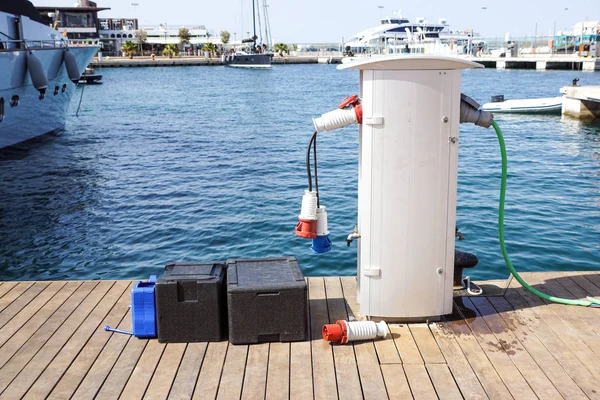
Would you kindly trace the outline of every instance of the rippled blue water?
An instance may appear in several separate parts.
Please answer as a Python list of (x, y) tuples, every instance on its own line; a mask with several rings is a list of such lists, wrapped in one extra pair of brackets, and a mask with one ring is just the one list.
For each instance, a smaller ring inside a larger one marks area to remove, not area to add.
[[(311, 118), (335, 107), (342, 98), (358, 91), (358, 73), (321, 65), (276, 66), (270, 71), (250, 71), (212, 67), (117, 69), (103, 70), (105, 85), (86, 87), (80, 117), (75, 117), (79, 94), (75, 94), (65, 132), (0, 153), (0, 279), (46, 279), (141, 278), (160, 271), (166, 262), (286, 255), (296, 255), (306, 275), (355, 274), (356, 246), (346, 247), (345, 238), (355, 225), (357, 201), (357, 129), (352, 127), (322, 135), (319, 141), (321, 199), (328, 208), (334, 251), (317, 257), (309, 254), (310, 241), (294, 237), (293, 231), (306, 182), (304, 164), (305, 149), (312, 130)], [(519, 270), (596, 270), (600, 263), (600, 125), (540, 116), (497, 117), (505, 135), (509, 153), (509, 177), (506, 230), (509, 251)], [(480, 278), (499, 278), (507, 275), (498, 246), (496, 222), (500, 172), (498, 144), (494, 132), (471, 126), (461, 127), (458, 224), (466, 239), (458, 247), (478, 254), (481, 263), (471, 275)], [(555, 96), (561, 87), (578, 76), (583, 84), (600, 84), (600, 74), (565, 71), (522, 71), (476, 70), (464, 72), (463, 91), (483, 103), (494, 93), (514, 98)]]

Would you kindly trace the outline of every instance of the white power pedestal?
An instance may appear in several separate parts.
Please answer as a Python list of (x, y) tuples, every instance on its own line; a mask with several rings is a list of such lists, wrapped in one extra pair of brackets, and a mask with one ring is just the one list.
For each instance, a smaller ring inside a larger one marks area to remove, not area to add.
[(360, 129), (359, 150), (358, 228), (360, 235), (358, 243), (358, 281), (360, 313), (369, 317), (390, 320), (415, 320), (439, 317), (452, 312), (458, 154), (459, 121), (461, 97), (461, 69), (481, 68), (482, 65), (457, 58), (420, 55), (403, 55), (372, 58), (342, 65), (339, 69), (351, 68), (360, 70), (360, 96), (362, 100), (363, 122)]

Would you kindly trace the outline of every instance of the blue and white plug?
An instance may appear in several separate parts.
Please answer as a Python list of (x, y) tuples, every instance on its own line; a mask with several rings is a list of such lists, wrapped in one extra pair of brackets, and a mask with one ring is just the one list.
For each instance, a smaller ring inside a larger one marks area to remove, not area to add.
[(312, 239), (312, 244), (310, 248), (310, 252), (314, 254), (322, 254), (331, 251), (332, 242), (329, 237), (328, 225), (326, 207), (324, 206), (319, 206), (316, 211), (317, 219), (317, 237)]

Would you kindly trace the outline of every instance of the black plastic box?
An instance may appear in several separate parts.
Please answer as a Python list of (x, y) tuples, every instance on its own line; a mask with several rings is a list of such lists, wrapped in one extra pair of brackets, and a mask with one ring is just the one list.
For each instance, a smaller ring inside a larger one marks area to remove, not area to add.
[(168, 264), (163, 275), (156, 284), (156, 298), (158, 341), (162, 343), (172, 343), (222, 341), (226, 334), (226, 300), (224, 287), (226, 270), (226, 264), (217, 262), (208, 263), (178, 263)]
[(227, 295), (229, 330), (229, 341), (233, 344), (245, 344), (278, 341), (284, 342), (306, 340), (308, 336), (307, 309), (307, 286), (297, 261), (295, 257), (245, 260), (227, 260)]

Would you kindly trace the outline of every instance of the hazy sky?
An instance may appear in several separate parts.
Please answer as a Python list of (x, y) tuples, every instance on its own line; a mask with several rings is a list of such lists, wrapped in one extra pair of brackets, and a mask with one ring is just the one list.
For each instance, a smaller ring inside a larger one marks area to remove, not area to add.
[[(577, 22), (585, 20), (600, 20), (600, 0), (493, 0), (458, 1), (440, 0), (404, 1), (378, 0), (374, 1), (360, 0), (335, 1), (329, 0), (305, 0), (299, 1), (267, 0), (272, 35), (275, 41), (300, 43), (313, 42), (339, 42), (343, 36), (346, 40), (353, 34), (378, 24), (381, 17), (401, 8), (404, 16), (413, 21), (418, 17), (424, 17), (431, 22), (436, 22), (440, 18), (447, 18), (451, 30), (473, 29), (486, 37), (503, 37), (507, 31), (514, 37), (534, 34), (537, 25), (538, 33), (552, 33), (555, 22), (557, 31), (569, 28)], [(251, 31), (251, 0), (221, 0), (217, 1), (171, 0), (96, 0), (99, 7), (109, 7), (113, 10), (101, 12), (99, 17), (138, 17), (141, 26), (167, 23), (169, 27), (204, 25), (209, 29), (218, 32), (225, 29), (232, 33), (236, 32), (239, 38), (240, 32)], [(73, 6), (75, 0), (32, 0), (35, 6)]]

